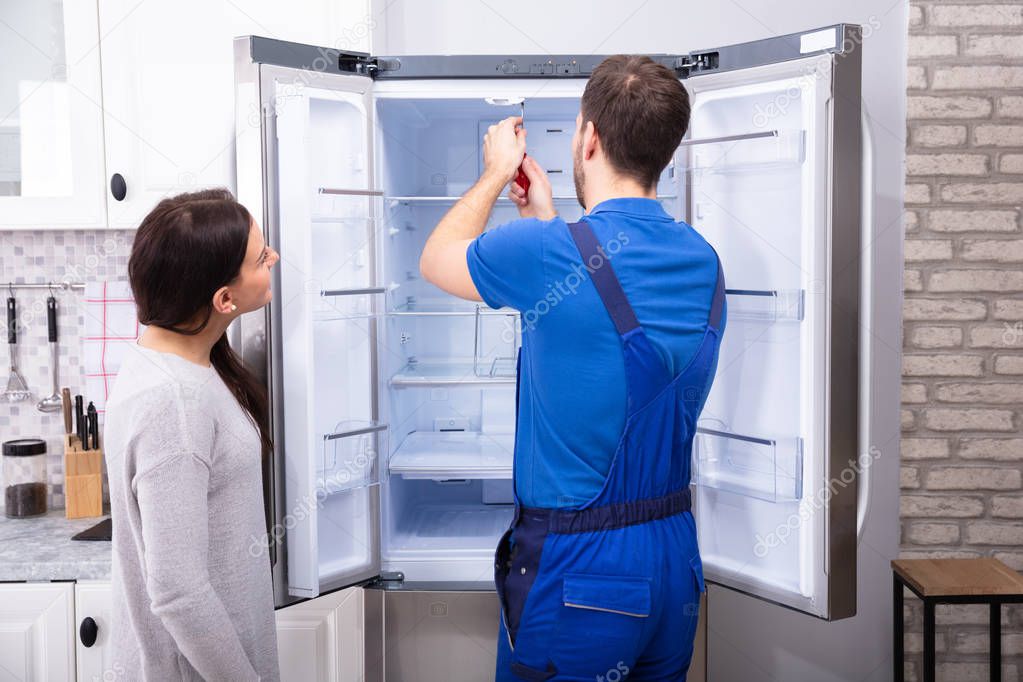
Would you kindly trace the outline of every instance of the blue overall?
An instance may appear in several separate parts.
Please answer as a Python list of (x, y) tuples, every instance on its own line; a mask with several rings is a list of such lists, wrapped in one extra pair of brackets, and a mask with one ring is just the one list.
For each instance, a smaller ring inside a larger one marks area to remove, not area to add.
[(715, 367), (725, 295), (723, 274), (719, 262), (716, 287), (704, 336), (691, 362), (676, 376), (671, 376), (641, 327), (622, 288), (591, 227), (583, 220), (568, 227), (599, 295), (620, 336), (624, 355), (628, 412), (625, 427), (600, 493), (576, 507), (534, 508), (522, 506), (515, 492), (515, 514), (496, 551), (495, 580), (501, 611), (496, 680), (574, 680), (594, 682), (629, 680), (684, 680), (692, 657), (700, 594), (705, 588), (690, 500), (691, 452), (697, 420)]

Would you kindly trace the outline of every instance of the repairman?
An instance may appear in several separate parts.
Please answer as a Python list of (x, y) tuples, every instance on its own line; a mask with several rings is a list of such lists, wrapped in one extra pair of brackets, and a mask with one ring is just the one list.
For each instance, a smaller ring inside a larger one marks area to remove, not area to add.
[[(703, 577), (690, 496), (692, 445), (696, 423), (713, 380), (725, 317), (724, 278), (715, 251), (692, 227), (669, 216), (656, 196), (658, 182), (687, 129), (690, 111), (687, 94), (674, 72), (646, 57), (616, 55), (594, 69), (584, 90), (572, 144), (575, 191), (585, 215), (570, 225), (557, 214), (548, 175), (526, 151), (526, 133), (516, 115), (491, 126), (483, 141), (484, 173), (438, 224), (422, 252), (420, 267), (427, 280), (455, 296), (520, 311), (522, 344), (518, 360), (514, 462), (515, 517), (496, 550), (495, 581), (501, 606), (496, 680), (684, 680), (692, 657)], [(483, 232), (495, 203), (507, 185), (522, 218)], [(520, 166), (528, 179), (528, 192), (514, 181)]]

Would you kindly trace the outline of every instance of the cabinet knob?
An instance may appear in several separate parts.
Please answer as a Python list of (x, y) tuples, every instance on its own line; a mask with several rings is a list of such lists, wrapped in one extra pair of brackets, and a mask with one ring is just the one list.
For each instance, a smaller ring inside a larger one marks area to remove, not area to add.
[(79, 630), (79, 634), (81, 642), (84, 647), (88, 648), (94, 645), (97, 639), (99, 627), (92, 617), (86, 617), (81, 622)]
[(119, 172), (112, 175), (110, 182), (110, 187), (111, 193), (115, 200), (119, 201), (123, 201), (126, 196), (127, 189), (124, 177)]

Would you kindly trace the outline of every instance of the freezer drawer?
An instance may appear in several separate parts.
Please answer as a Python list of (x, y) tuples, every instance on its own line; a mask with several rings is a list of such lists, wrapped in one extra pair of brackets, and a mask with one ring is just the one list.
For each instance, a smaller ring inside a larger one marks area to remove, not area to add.
[[(389, 682), (487, 682), (495, 679), (496, 651), (500, 611), (496, 591), (440, 591), (394, 590), (367, 588), (367, 604), (383, 599), (383, 623), (367, 608), (367, 637), (373, 637), (374, 627), (383, 630), (382, 651), (367, 641), (367, 680), (385, 679)], [(702, 682), (706, 681), (707, 593), (702, 593), (700, 601), (700, 615), (695, 636), (693, 657), (687, 676), (688, 682)]]
[(500, 604), (494, 591), (434, 591), (384, 590), (384, 669), (386, 682), (482, 682), (494, 680)]

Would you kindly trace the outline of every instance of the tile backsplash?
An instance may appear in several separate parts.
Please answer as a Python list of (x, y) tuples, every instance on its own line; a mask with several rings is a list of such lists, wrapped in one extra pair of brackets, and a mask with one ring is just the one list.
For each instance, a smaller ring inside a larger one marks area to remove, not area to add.
[[(130, 230), (55, 230), (51, 231), (0, 231), (0, 286), (3, 299), (8, 297), (7, 283), (85, 282), (127, 280), (127, 265), (134, 233)], [(47, 440), (48, 479), (50, 484), (49, 508), (63, 508), (63, 420), (61, 412), (43, 413), (35, 409), (36, 401), (53, 393), (46, 319), (47, 289), (15, 289), (19, 321), (17, 356), (18, 368), (33, 394), (31, 401), (12, 404), (0, 403), (0, 441), (37, 437)], [(82, 336), (87, 312), (82, 289), (67, 290), (55, 289), (58, 317), (59, 385), (70, 388), (72, 396), (84, 392)], [(9, 371), (6, 343), (0, 354), (0, 382), (5, 388)], [(107, 501), (107, 487), (104, 481), (104, 501)], [(86, 404), (91, 397), (85, 394)]]

